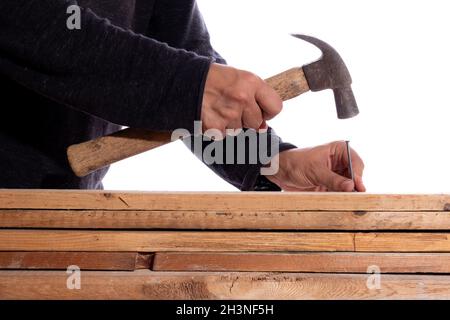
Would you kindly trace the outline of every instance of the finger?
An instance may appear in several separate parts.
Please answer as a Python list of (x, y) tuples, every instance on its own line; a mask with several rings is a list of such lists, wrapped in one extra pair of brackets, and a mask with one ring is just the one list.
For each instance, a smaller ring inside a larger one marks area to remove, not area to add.
[(361, 192), (366, 192), (366, 188), (364, 184), (361, 176), (356, 175), (355, 178), (355, 187), (356, 191)]
[(242, 132), (243, 128), (242, 122), (239, 120), (234, 121), (229, 123), (228, 124), (225, 130), (225, 135), (228, 136), (237, 136)]
[(265, 120), (269, 120), (273, 118), (280, 113), (282, 109), (283, 103), (280, 97), (276, 91), (271, 87), (265, 83), (260, 87), (260, 89), (256, 91), (255, 96), (256, 101), (263, 113), (263, 117)]
[(211, 140), (216, 141), (220, 141), (226, 138), (226, 130), (224, 129), (221, 130), (212, 128), (213, 129), (208, 129), (203, 133), (205, 137), (209, 138)]
[(327, 192), (328, 190), (329, 189), (325, 186), (317, 186), (313, 188), (312, 188), (309, 190), (307, 191), (320, 192)]
[(326, 187), (331, 191), (344, 192), (352, 192), (355, 186), (353, 181), (330, 170), (328, 168), (320, 170), (315, 172), (315, 177), (314, 181), (316, 185), (322, 185)]
[(361, 177), (363, 176), (364, 166), (363, 160), (361, 158), (355, 150), (351, 149), (351, 153), (352, 165), (355, 176), (359, 176)]
[(268, 129), (268, 126), (265, 120), (264, 119), (261, 125), (260, 124), (259, 130), (264, 130)]
[(264, 120), (263, 119), (262, 111), (261, 110), (257, 104), (255, 100), (251, 105), (250, 107), (244, 109), (244, 111), (242, 115), (242, 123), (244, 127), (253, 129), (258, 130), (262, 124)]
[(310, 187), (299, 187), (287, 186), (289, 187), (284, 187), (283, 190), (289, 192), (322, 192), (327, 191), (327, 188), (325, 187), (320, 187), (316, 186)]
[(218, 119), (213, 117), (213, 119), (207, 118), (202, 122), (202, 133), (207, 137), (213, 140), (220, 140), (224, 138), (226, 133), (225, 124), (225, 123), (221, 121), (217, 121), (217, 120)]
[(226, 128), (229, 129), (239, 129), (243, 128), (243, 125), (241, 119), (237, 119), (237, 120), (232, 121), (227, 124)]
[[(345, 141), (338, 141), (333, 143), (334, 145), (334, 150), (333, 154), (335, 155), (332, 167), (334, 171), (345, 169), (349, 167), (349, 162), (346, 144)], [(364, 166), (363, 161), (356, 151), (350, 148), (350, 154), (352, 162), (352, 168), (355, 175), (363, 176)]]

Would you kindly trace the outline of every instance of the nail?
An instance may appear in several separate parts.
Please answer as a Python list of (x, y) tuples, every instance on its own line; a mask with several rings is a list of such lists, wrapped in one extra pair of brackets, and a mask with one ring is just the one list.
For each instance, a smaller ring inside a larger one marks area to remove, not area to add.
[(345, 141), (346, 145), (348, 161), (348, 169), (351, 176), (351, 181), (353, 181), (354, 185), (353, 193), (354, 192), (356, 192), (356, 185), (355, 180), (352, 163), (351, 154), (350, 150), (349, 141)]

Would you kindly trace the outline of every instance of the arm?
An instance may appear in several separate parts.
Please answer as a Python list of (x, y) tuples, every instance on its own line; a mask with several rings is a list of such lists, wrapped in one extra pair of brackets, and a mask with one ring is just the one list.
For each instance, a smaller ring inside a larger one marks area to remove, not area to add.
[[(226, 64), (226, 62), (212, 47), (210, 43), (210, 37), (200, 12), (195, 1), (188, 1), (166, 0), (156, 2), (155, 12), (159, 13), (152, 18), (149, 29), (149, 36), (165, 42), (172, 46), (182, 48), (193, 51), (202, 56), (212, 57), (216, 63)], [(260, 175), (260, 169), (265, 164), (258, 159), (257, 163), (251, 164), (236, 164), (236, 159), (234, 159), (234, 164), (206, 163), (208, 167), (225, 180), (233, 185), (237, 188), (243, 191), (254, 190), (280, 190), (279, 187), (264, 177)], [(217, 149), (226, 150), (226, 144), (229, 143), (236, 145), (237, 138), (228, 136), (224, 141), (203, 141), (203, 136), (191, 137), (184, 140), (184, 143), (205, 163), (204, 155), (206, 148), (214, 147)], [(269, 141), (268, 148), (276, 150), (283, 151), (295, 148), (292, 144), (282, 142), (275, 132), (269, 128), (268, 133), (259, 135), (258, 139), (266, 139)], [(241, 149), (245, 149), (245, 158), (249, 157), (249, 143), (246, 143)], [(176, 20), (178, 25), (176, 30), (171, 29), (172, 22)], [(195, 145), (203, 146), (197, 150), (193, 150)], [(263, 149), (262, 154), (271, 154)]]
[[(348, 166), (344, 144), (340, 142), (335, 142), (312, 148), (297, 149), (293, 144), (285, 143), (269, 128), (268, 133), (259, 135), (258, 139), (266, 139), (270, 142), (266, 146), (271, 151), (263, 150), (262, 154), (269, 154), (274, 155), (274, 151), (279, 153), (279, 158), (272, 158), (279, 163), (279, 169), (276, 174), (265, 177), (259, 174), (261, 167), (265, 165), (265, 161), (259, 161), (254, 164), (225, 164), (215, 163), (206, 165), (224, 179), (239, 189), (245, 191), (251, 190), (272, 191), (277, 190), (298, 191), (350, 191), (354, 190), (362, 192), (366, 190), (362, 180), (364, 165), (358, 154), (352, 149), (352, 157), (355, 174), (355, 182), (349, 179), (349, 173), (345, 170)], [(211, 46), (208, 33), (202, 18), (194, 1), (163, 0), (158, 2), (167, 14), (163, 17), (157, 17), (155, 21), (159, 29), (165, 30), (163, 34), (154, 35), (174, 46), (186, 48), (204, 56), (213, 57), (217, 63), (226, 63)], [(231, 140), (235, 141), (238, 137), (228, 137), (223, 141), (204, 141), (200, 135), (186, 139), (185, 143), (193, 147), (197, 139), (197, 145), (203, 146), (197, 150), (192, 151), (206, 163), (204, 156), (208, 154), (211, 147), (216, 146), (218, 150), (225, 150), (222, 158), (226, 158), (226, 143)], [(185, 32), (174, 32), (163, 23), (170, 21), (166, 17), (171, 17), (183, 22)], [(249, 157), (249, 144), (245, 143), (245, 158)], [(279, 148), (273, 148), (274, 144)]]
[[(261, 175), (261, 168), (268, 165), (271, 158), (277, 154), (287, 150), (294, 149), (294, 145), (282, 142), (270, 127), (266, 133), (257, 133), (251, 130), (244, 131), (238, 136), (227, 136), (224, 140), (216, 141), (211, 141), (199, 135), (189, 137), (184, 140), (184, 142), (198, 158), (208, 165), (208, 167), (225, 180), (237, 188), (242, 191), (279, 191), (281, 190), (277, 185)], [(243, 139), (253, 135), (257, 138), (251, 142), (253, 138)], [(245, 162), (240, 164), (239, 158), (244, 158)]]
[(200, 108), (204, 82), (212, 59), (184, 50), (176, 49), (164, 43), (119, 28), (100, 18), (88, 9), (82, 9), (81, 18), (81, 30), (70, 30), (66, 27), (67, 7), (78, 2), (66, 0), (2, 0), (0, 4), (0, 19), (2, 26), (0, 33), (0, 71), (9, 78), (34, 91), (66, 105), (118, 124), (155, 130), (172, 130), (178, 128), (190, 129), (194, 121), (200, 119)]

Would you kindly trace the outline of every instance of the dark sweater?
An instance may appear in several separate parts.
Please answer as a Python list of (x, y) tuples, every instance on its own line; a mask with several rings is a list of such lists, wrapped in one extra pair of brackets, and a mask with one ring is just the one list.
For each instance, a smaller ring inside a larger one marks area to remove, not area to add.
[[(92, 139), (118, 130), (123, 126), (165, 131), (184, 128), (192, 131), (194, 121), (199, 120), (204, 86), (209, 67), (212, 62), (226, 63), (211, 47), (207, 30), (194, 0), (0, 0), (0, 79), (2, 120), (0, 124), (0, 188), (66, 188), (102, 189), (101, 181), (108, 169), (100, 170), (84, 178), (78, 178), (72, 172), (67, 162), (66, 149), (69, 145)], [(258, 175), (261, 164), (251, 165), (210, 165), (209, 167), (226, 180), (241, 190), (276, 188)], [(74, 3), (81, 7), (81, 30), (70, 30), (66, 27), (67, 7)], [(280, 144), (281, 150), (290, 149), (293, 145), (282, 143), (272, 131), (271, 137)]]

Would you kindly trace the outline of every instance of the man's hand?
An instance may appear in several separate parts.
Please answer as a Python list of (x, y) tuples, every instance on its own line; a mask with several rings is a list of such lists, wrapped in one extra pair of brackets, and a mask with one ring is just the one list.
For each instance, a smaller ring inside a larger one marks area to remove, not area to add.
[(210, 67), (205, 86), (203, 98), (201, 119), (203, 124), (203, 131), (210, 129), (216, 129), (224, 133), (226, 129), (230, 129), (251, 128), (256, 130), (265, 128), (267, 127), (265, 121), (273, 118), (282, 110), (282, 101), (278, 94), (266, 83), (260, 78), (249, 72), (236, 69), (231, 67), (213, 63)]
[(366, 190), (362, 180), (364, 165), (362, 160), (354, 150), (351, 150), (351, 155), (355, 180), (355, 184), (350, 178), (350, 174), (348, 171), (348, 161), (346, 149), (346, 145), (344, 141), (338, 141), (312, 148), (298, 149), (287, 150), (279, 154), (279, 169), (278, 173), (272, 176), (265, 176), (271, 181), (276, 184), (285, 191), (337, 191), (350, 192), (354, 190), (361, 192)]

